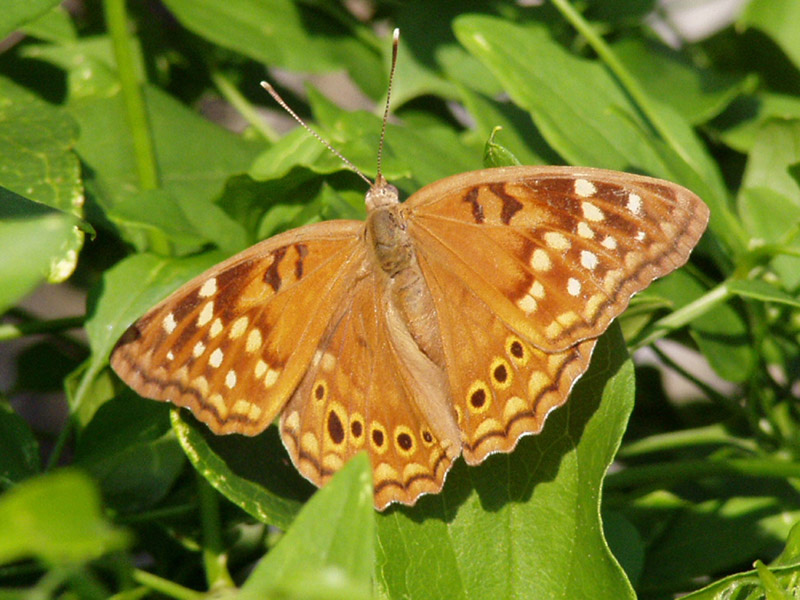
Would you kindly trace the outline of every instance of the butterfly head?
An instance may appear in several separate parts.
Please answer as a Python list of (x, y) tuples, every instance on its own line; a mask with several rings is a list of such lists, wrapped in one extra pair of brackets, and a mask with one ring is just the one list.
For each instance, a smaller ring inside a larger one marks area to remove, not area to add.
[(368, 211), (371, 212), (377, 209), (394, 205), (399, 204), (399, 193), (397, 188), (387, 182), (383, 175), (379, 174), (375, 182), (366, 194), (365, 202)]

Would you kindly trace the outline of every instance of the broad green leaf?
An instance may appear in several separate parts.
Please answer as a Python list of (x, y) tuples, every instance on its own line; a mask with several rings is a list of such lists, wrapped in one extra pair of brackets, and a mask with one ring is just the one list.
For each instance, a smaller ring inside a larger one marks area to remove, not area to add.
[(464, 45), (487, 65), (516, 104), (529, 111), (540, 133), (555, 151), (571, 164), (645, 173), (682, 183), (700, 195), (711, 208), (711, 228), (737, 252), (744, 243), (729, 213), (726, 190), (718, 167), (687, 121), (667, 105), (657, 99), (656, 91), (650, 93), (649, 104), (671, 136), (676, 148), (659, 139), (650, 126), (641, 119), (641, 109), (633, 104), (628, 94), (602, 63), (581, 58), (569, 52), (553, 40), (548, 30), (542, 25), (517, 26), (503, 20), (483, 17), (463, 16), (454, 25), (457, 36)]
[(386, 597), (397, 598), (634, 598), (633, 591), (603, 538), (599, 509), (601, 483), (618, 447), (632, 406), (634, 389), (632, 364), (628, 362), (619, 329), (614, 326), (599, 342), (589, 371), (576, 385), (567, 404), (550, 415), (541, 435), (523, 438), (513, 453), (492, 456), (478, 467), (468, 468), (459, 460), (448, 477), (442, 494), (422, 497), (414, 508), (390, 507), (378, 520), (377, 584)]
[(800, 98), (793, 96), (774, 93), (767, 90), (760, 90), (757, 94), (748, 95), (737, 98), (723, 114), (713, 122), (714, 127), (720, 130), (718, 134), (722, 142), (741, 153), (746, 153), (750, 152), (762, 127), (769, 121), (775, 119), (796, 120), (800, 119)]
[(728, 288), (731, 292), (741, 296), (756, 299), (765, 302), (773, 302), (793, 306), (800, 309), (800, 300), (788, 294), (782, 290), (767, 282), (762, 280), (737, 280), (729, 283)]
[(4, 255), (0, 263), (0, 313), (4, 312), (40, 284), (46, 281), (55, 282), (61, 281), (71, 274), (77, 261), (78, 239), (83, 240), (83, 232), (79, 229), (80, 221), (71, 214), (26, 199), (0, 187), (0, 248), (4, 248)]
[[(751, 495), (689, 503), (669, 516), (669, 527), (659, 532), (649, 544), (640, 590), (659, 591), (691, 588), (692, 580), (704, 573), (725, 572), (741, 564), (751, 556), (768, 551), (774, 540), (784, 539), (789, 531), (789, 524), (800, 518), (800, 509), (795, 501), (794, 511), (783, 501), (774, 497)], [(651, 522), (657, 521), (659, 516), (651, 511), (643, 511), (639, 518)]]
[(800, 39), (797, 34), (797, 24), (800, 20), (800, 5), (794, 0), (751, 0), (746, 5), (738, 21), (739, 27), (753, 27), (759, 29), (779, 45), (794, 64), (796, 69), (800, 69)]
[(650, 94), (677, 111), (684, 119), (695, 125), (705, 122), (719, 114), (747, 87), (753, 88), (753, 82), (708, 68), (702, 68), (691, 62), (689, 55), (679, 53), (665, 46), (640, 38), (626, 38), (614, 44), (613, 49), (628, 71), (634, 75)]
[[(754, 238), (768, 242), (778, 243), (786, 233), (794, 227), (800, 218), (800, 185), (790, 173), (790, 168), (800, 162), (800, 120), (776, 121), (767, 122), (759, 133), (749, 155), (741, 187), (737, 201), (742, 220)], [(800, 282), (800, 259), (793, 256), (777, 256), (772, 262), (772, 266), (781, 277), (787, 289), (794, 289)]]
[(77, 38), (77, 30), (71, 19), (69, 14), (65, 8), (59, 5), (47, 12), (37, 19), (28, 23), (21, 28), (23, 32), (34, 37), (54, 43), (67, 44), (74, 42)]
[[(695, 592), (682, 596), (686, 600), (772, 600), (763, 586), (763, 578), (759, 576), (760, 568), (725, 577)], [(796, 598), (800, 588), (800, 555), (797, 551), (800, 546), (800, 524), (795, 524), (790, 533), (786, 547), (778, 559), (770, 565), (771, 574), (777, 584), (793, 594), (789, 598)]]
[(26, 421), (14, 412), (12, 408), (3, 402), (0, 402), (0, 491), (5, 490), (40, 471), (39, 445), (30, 427)]
[(637, 170), (663, 176), (666, 167), (640, 131), (643, 127), (634, 108), (617, 83), (600, 63), (573, 56), (554, 41), (545, 27), (534, 24), (523, 27), (498, 19), (485, 17), (461, 16), (455, 23), (455, 31), (459, 40), (489, 68), (515, 103), (530, 112), (539, 131), (555, 150), (571, 164), (596, 166), (620, 170)]
[(204, 425), (192, 418), (188, 412), (175, 409), (171, 415), (173, 427), (186, 454), (194, 466), (218, 491), (243, 510), (262, 522), (286, 530), (314, 488), (300, 476), (287, 457), (275, 427), (270, 427), (263, 433), (254, 437), (235, 435), (216, 436)]
[(10, 34), (24, 25), (33, 21), (40, 17), (55, 7), (60, 4), (60, 0), (5, 0), (2, 11), (0, 11), (0, 39), (4, 39)]
[(155, 504), (165, 496), (185, 466), (185, 457), (170, 427), (167, 406), (163, 403), (141, 399), (132, 392), (126, 391), (120, 396), (106, 403), (99, 408), (82, 432), (76, 449), (75, 464), (81, 467), (98, 482), (106, 502), (120, 512), (131, 512), (143, 510)]
[(81, 472), (74, 470), (65, 470), (29, 479), (0, 496), (0, 530), (4, 532), (0, 539), (0, 564), (31, 557), (35, 557), (51, 564), (83, 562), (94, 559), (105, 553), (122, 549), (127, 545), (127, 536), (123, 531), (113, 528), (102, 516), (99, 496), (92, 482)]
[(366, 91), (375, 90), (369, 81), (384, 80), (382, 63), (377, 48), (379, 43), (368, 28), (359, 26), (352, 20), (346, 28), (336, 14), (330, 14), (323, 7), (317, 8), (288, 0), (228, 0), (224, 3), (213, 0), (166, 0), (165, 4), (186, 27), (220, 46), (232, 49), (263, 64), (305, 72), (317, 72), (338, 69), (345, 65), (356, 81), (364, 82)]
[(336, 474), (326, 486), (314, 494), (297, 516), (279, 542), (255, 568), (240, 592), (240, 598), (282, 597), (287, 598), (338, 598), (371, 599), (371, 579), (374, 556), (374, 518), (370, 461), (364, 452), (355, 457)]
[(44, 102), (31, 93), (0, 76), (0, 139), (5, 151), (0, 154), (0, 185), (18, 194), (30, 199), (78, 216), (82, 215), (84, 197), (80, 177), (79, 161), (73, 149), (78, 136), (77, 124), (67, 113)]
[(800, 120), (771, 120), (761, 130), (749, 155), (741, 188), (764, 188), (772, 190), (792, 200), (795, 204), (800, 205), (800, 184), (790, 174), (789, 167), (800, 162)]
[[(196, 206), (201, 215), (205, 204), (218, 196), (229, 176), (247, 171), (254, 156), (257, 146), (207, 121), (155, 87), (144, 87), (145, 96), (162, 188), (173, 196), (178, 202)], [(90, 168), (91, 177), (86, 185), (104, 207), (109, 208), (126, 197), (137, 194), (138, 188), (131, 136), (121, 95), (117, 93), (112, 96), (96, 96), (77, 100), (70, 104), (70, 110), (80, 124), (81, 136), (76, 148), (81, 157)]]

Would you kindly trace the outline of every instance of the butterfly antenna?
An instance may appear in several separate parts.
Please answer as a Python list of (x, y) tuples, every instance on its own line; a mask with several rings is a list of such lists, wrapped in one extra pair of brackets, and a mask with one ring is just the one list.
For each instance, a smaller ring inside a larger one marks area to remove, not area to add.
[(383, 180), (382, 169), (382, 160), (384, 143), (390, 107), (390, 101), (397, 59), (399, 42), (399, 29), (395, 28), (393, 32), (392, 57), (389, 77), (387, 89), (387, 95), (384, 112), (381, 132), (378, 150), (377, 163), (377, 176), (376, 181), (379, 182)]
[(354, 172), (372, 188), (373, 182), (363, 174), (363, 172), (344, 156), (319, 134), (308, 126), (288, 105), (277, 92), (270, 83), (262, 80), (261, 85), (284, 110), (315, 138), (320, 142), (331, 152), (341, 160)]

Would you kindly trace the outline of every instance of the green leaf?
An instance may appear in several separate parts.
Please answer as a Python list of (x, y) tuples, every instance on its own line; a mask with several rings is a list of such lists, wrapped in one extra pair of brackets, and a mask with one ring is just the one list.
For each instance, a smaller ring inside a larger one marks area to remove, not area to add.
[(6, 151), (0, 154), (0, 185), (30, 199), (81, 217), (84, 200), (78, 158), (72, 149), (78, 138), (77, 124), (66, 112), (56, 108), (5, 78), (0, 77), (0, 140)]
[[(378, 43), (371, 32), (350, 21), (348, 30), (335, 15), (328, 15), (326, 11), (287, 0), (229, 0), (223, 3), (212, 0), (166, 0), (165, 4), (187, 28), (224, 47), (232, 49), (261, 63), (276, 67), (308, 72), (331, 71), (347, 64), (351, 73), (361, 70), (358, 80), (366, 75), (382, 79), (382, 66), (376, 49)], [(359, 36), (352, 35), (352, 29), (358, 29)]]
[(499, 132), (502, 128), (496, 127), (485, 144), (484, 153), (484, 164), (487, 168), (509, 166), (516, 166), (521, 164), (515, 155), (509, 150), (495, 141), (495, 134)]
[(550, 415), (541, 435), (523, 438), (513, 453), (492, 456), (479, 466), (471, 469), (459, 461), (449, 475), (442, 495), (423, 497), (414, 508), (391, 507), (378, 520), (377, 584), (388, 598), (423, 598), (634, 598), (633, 591), (603, 538), (599, 509), (601, 481), (617, 450), (632, 406), (634, 389), (632, 364), (625, 360), (626, 353), (619, 330), (615, 325), (598, 343), (590, 369), (576, 386), (567, 404)]
[[(202, 216), (204, 203), (214, 200), (222, 191), (226, 180), (232, 175), (246, 172), (258, 148), (256, 144), (247, 141), (207, 121), (170, 96), (154, 87), (145, 86), (144, 91), (162, 188), (180, 203), (196, 207)], [(125, 114), (122, 95), (118, 92), (110, 96), (102, 95), (79, 99), (70, 103), (69, 108), (81, 127), (81, 136), (76, 148), (89, 167), (91, 176), (86, 185), (104, 207), (109, 208), (127, 197), (138, 194), (138, 186), (131, 135)], [(205, 220), (211, 221), (214, 216), (208, 215)]]
[(204, 425), (195, 420), (188, 412), (175, 409), (172, 413), (172, 425), (185, 452), (196, 469), (225, 497), (261, 522), (285, 529), (290, 525), (306, 499), (314, 488), (302, 478), (287, 458), (276, 428), (272, 427), (254, 438), (237, 435), (216, 436)]
[(320, 490), (306, 504), (278, 543), (255, 568), (240, 592), (240, 598), (282, 597), (287, 598), (348, 598), (368, 600), (371, 596), (371, 580), (374, 556), (374, 518), (370, 462), (365, 453), (360, 453), (351, 460)]
[(80, 221), (71, 214), (26, 199), (0, 187), (0, 247), (5, 248), (5, 255), (0, 262), (0, 314), (6, 310), (44, 281), (60, 282), (71, 274), (77, 261), (77, 241), (83, 239), (83, 232), (79, 229)]
[(762, 577), (764, 568), (758, 568), (761, 561), (757, 562), (757, 569), (736, 574), (725, 577), (695, 592), (681, 597), (685, 600), (718, 600), (731, 598), (740, 599), (759, 599), (773, 600), (770, 591), (766, 589), (765, 579), (769, 579), (771, 586), (776, 584), (782, 593), (784, 589), (793, 593), (795, 598), (799, 589), (797, 583), (800, 578), (800, 556), (797, 552), (800, 539), (800, 522), (792, 528), (786, 547), (780, 557), (771, 566), (769, 575)]
[(741, 96), (734, 101), (721, 117), (715, 120), (713, 125), (720, 130), (718, 134), (722, 142), (741, 153), (746, 153), (750, 152), (762, 127), (770, 120), (800, 120), (800, 98), (774, 93), (767, 90), (760, 90), (757, 94)]
[(76, 450), (75, 464), (81, 467), (99, 483), (105, 501), (117, 510), (123, 512), (139, 511), (154, 505), (166, 495), (185, 465), (185, 457), (170, 427), (167, 406), (163, 403), (141, 399), (129, 390), (101, 406), (81, 434)]
[(744, 297), (752, 298), (764, 302), (773, 302), (792, 306), (800, 308), (800, 300), (788, 294), (782, 290), (765, 281), (759, 280), (737, 280), (729, 283), (728, 288), (731, 292)]
[(40, 468), (39, 445), (28, 423), (14, 412), (12, 408), (0, 401), (0, 490), (4, 490), (39, 472)]
[(787, 523), (800, 517), (800, 510), (785, 510), (785, 503), (771, 497), (738, 497), (695, 503), (673, 515), (668, 530), (664, 531), (650, 547), (642, 579), (642, 588), (658, 589), (662, 586), (689, 585), (690, 581), (702, 573), (726, 571), (736, 567), (754, 553), (766, 551), (770, 546), (772, 534), (789, 533)]
[(792, 0), (751, 0), (746, 6), (738, 21), (739, 27), (752, 27), (760, 30), (770, 37), (786, 54), (794, 64), (795, 68), (800, 69), (800, 40), (797, 35), (796, 25), (800, 20), (800, 4)]
[(705, 122), (719, 114), (746, 88), (752, 88), (755, 82), (741, 77), (737, 77), (709, 68), (702, 68), (693, 63), (687, 55), (681, 54), (655, 42), (640, 38), (627, 38), (613, 44), (613, 51), (628, 71), (632, 73), (653, 97), (670, 106), (687, 121), (695, 125)]
[(0, 539), (0, 564), (30, 557), (35, 557), (52, 564), (81, 562), (94, 559), (108, 552), (121, 549), (127, 545), (127, 536), (123, 531), (113, 528), (102, 516), (99, 496), (92, 482), (80, 472), (66, 470), (37, 477), (23, 482), (0, 497), (0, 530), (4, 531)]
[(551, 146), (571, 164), (596, 166), (619, 170), (635, 170), (663, 176), (665, 167), (647, 139), (641, 133), (642, 124), (634, 107), (602, 64), (573, 56), (554, 41), (546, 27), (534, 24), (523, 27), (496, 18), (463, 16), (456, 19), (455, 32), (461, 43), (487, 66), (516, 104), (530, 111), (538, 129)]
[(758, 575), (766, 594), (766, 600), (793, 600), (783, 588), (774, 574), (758, 559), (755, 564)]
[(2, 12), (0, 12), (0, 39), (4, 39), (17, 29), (24, 25), (33, 21), (46, 13), (54, 7), (60, 4), (60, 0), (5, 0)]

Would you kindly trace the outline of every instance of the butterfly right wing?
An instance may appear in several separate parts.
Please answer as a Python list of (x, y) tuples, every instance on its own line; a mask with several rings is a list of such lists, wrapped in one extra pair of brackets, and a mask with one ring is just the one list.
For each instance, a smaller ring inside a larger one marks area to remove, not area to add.
[(305, 373), (331, 317), (331, 307), (341, 305), (365, 259), (362, 236), (363, 221), (334, 221), (310, 225), (275, 236), (242, 252), (188, 282), (128, 328), (111, 354), (111, 365), (120, 377), (142, 396), (187, 407), (215, 433), (259, 434), (273, 421)]

